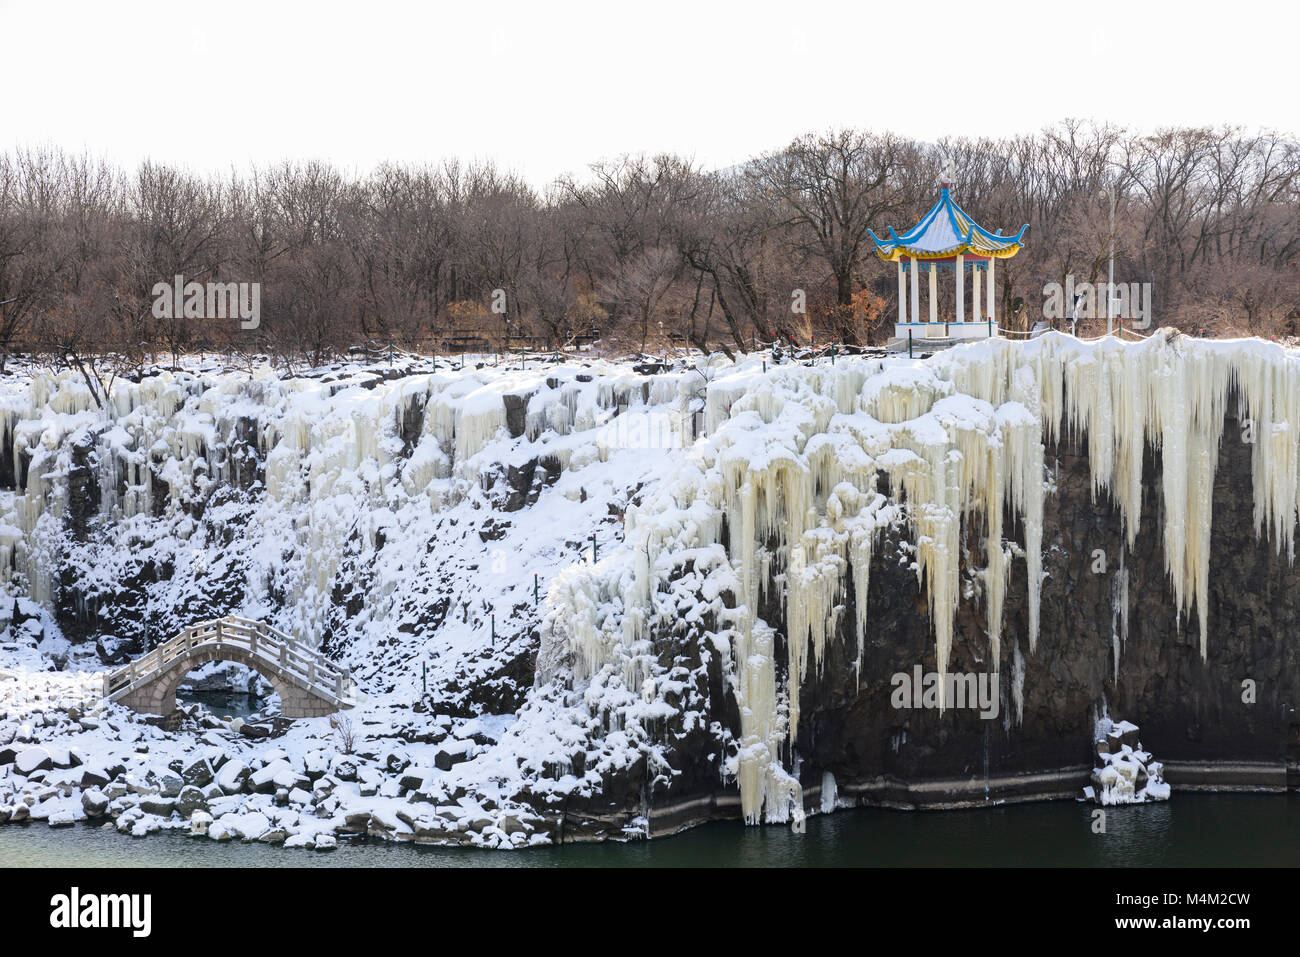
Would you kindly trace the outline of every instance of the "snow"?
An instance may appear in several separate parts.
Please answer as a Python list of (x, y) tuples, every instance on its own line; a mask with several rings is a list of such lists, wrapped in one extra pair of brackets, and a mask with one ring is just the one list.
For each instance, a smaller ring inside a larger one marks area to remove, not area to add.
[[(238, 779), (245, 768), (255, 788), (282, 788), (303, 812), (288, 843), (311, 847), (347, 808), (371, 815), (377, 829), (397, 839), (458, 830), (458, 788), (484, 802), (483, 817), (533, 813), (511, 802), (525, 785), (540, 798), (593, 794), (604, 779), (643, 761), (650, 776), (672, 776), (661, 731), (667, 717), (692, 714), (692, 676), (661, 656), (654, 639), (671, 633), (719, 661), (740, 717), (739, 736), (714, 728), (721, 778), (739, 783), (744, 819), (782, 821), (802, 814), (802, 793), (789, 758), (800, 725), (799, 688), (827, 666), (829, 643), (850, 635), (855, 668), (875, 636), (867, 617), (871, 561), (885, 532), (901, 533), (913, 550), (944, 675), (960, 602), (980, 601), (992, 663), (1000, 662), (1005, 598), (1014, 562), (1024, 562), (1030, 628), (1012, 650), (1014, 721), (1023, 721), (1025, 660), (1037, 647), (1048, 443), (1086, 434), (1093, 491), (1117, 501), (1130, 545), (1146, 512), (1160, 516), (1165, 567), (1181, 618), (1195, 613), (1205, 654), (1213, 479), (1231, 394), (1250, 433), (1256, 531), (1292, 557), (1300, 503), (1300, 356), (1269, 343), (1188, 340), (1160, 333), (1142, 343), (1084, 342), (1050, 332), (1025, 344), (996, 339), (959, 346), (927, 360), (846, 358), (809, 365), (715, 358), (646, 378), (610, 361), (451, 369), (435, 362), (388, 377), (347, 365), (308, 377), (189, 368), (116, 383), (108, 410), (99, 410), (74, 375), (42, 373), (0, 381), (0, 439), (26, 471), (0, 492), (0, 588), (27, 620), (7, 631), (18, 648), (0, 661), (34, 688), (56, 656), (69, 668), (64, 695), (95, 696), (98, 664), (88, 646), (68, 643), (54, 619), (56, 603), (75, 606), (85, 628), (113, 647), (229, 612), (262, 619), (337, 656), (369, 696), (357, 719), (382, 738), (402, 723), (437, 729), (439, 743), (406, 742), (429, 805), (413, 825), (393, 774), (362, 761), (356, 779), (320, 791), (319, 781), (338, 778), (327, 720), (304, 721), (261, 752), (241, 738), (238, 723), (167, 740), (114, 708), (87, 714), (74, 733), (28, 728), (21, 740), (45, 747), (81, 747), (97, 766), (123, 760), (144, 785), (149, 769), (135, 746), (227, 755), (215, 780), (231, 801), (209, 828), (210, 836), (244, 834), (228, 815), (273, 814), (272, 795), (246, 794)], [(537, 635), (535, 680), (498, 714), (448, 718), (411, 712), (426, 679), (434, 696), (462, 702), (532, 648)], [(961, 532), (974, 519), (985, 531), (975, 586), (963, 592)], [(97, 489), (101, 511), (73, 535), (66, 520), (77, 490)], [(131, 595), (121, 584), (164, 569), (133, 615), (112, 616)], [(1141, 467), (1147, 448), (1158, 450), (1160, 502), (1143, 502)], [(538, 841), (528, 827), (508, 835), (495, 824), (473, 832), (498, 847)], [(1115, 592), (1115, 657), (1127, 631), (1127, 589)], [(3, 692), (15, 716), (39, 711), (31, 691)], [(131, 829), (163, 826), (145, 815), (128, 821)], [(435, 768), (440, 750), (456, 758), (449, 771)], [(780, 608), (780, 620), (763, 620), (764, 601)]]

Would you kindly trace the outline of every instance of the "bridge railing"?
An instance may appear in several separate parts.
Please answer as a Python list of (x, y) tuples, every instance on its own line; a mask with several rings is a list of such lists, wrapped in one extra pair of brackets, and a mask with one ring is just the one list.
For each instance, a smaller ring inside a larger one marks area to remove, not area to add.
[(265, 623), (237, 616), (228, 616), (186, 628), (173, 638), (117, 670), (104, 675), (104, 696), (112, 698), (161, 670), (177, 659), (188, 654), (196, 647), (211, 643), (227, 644), (243, 648), (256, 658), (280, 671), (294, 676), (318, 693), (334, 698), (343, 704), (354, 696), (355, 684), (348, 673), (317, 651)]

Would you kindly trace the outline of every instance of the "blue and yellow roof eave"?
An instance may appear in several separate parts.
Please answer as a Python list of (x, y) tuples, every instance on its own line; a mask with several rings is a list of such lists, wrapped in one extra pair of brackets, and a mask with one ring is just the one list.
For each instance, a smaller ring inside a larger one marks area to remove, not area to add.
[[(885, 261), (898, 261), (905, 257), (923, 261), (955, 259), (959, 255), (985, 259), (1009, 259), (1020, 251), (1029, 224), (1024, 224), (1014, 236), (1003, 236), (990, 232), (979, 225), (952, 200), (949, 189), (944, 187), (939, 200), (914, 227), (901, 236), (890, 227), (888, 240), (883, 240), (869, 229), (868, 233), (875, 244), (878, 257)], [(935, 242), (936, 235), (957, 240)]]

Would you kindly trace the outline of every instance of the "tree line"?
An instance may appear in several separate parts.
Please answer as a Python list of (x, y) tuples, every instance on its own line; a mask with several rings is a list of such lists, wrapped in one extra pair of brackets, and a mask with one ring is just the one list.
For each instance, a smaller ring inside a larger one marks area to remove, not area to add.
[[(36, 147), (0, 154), (0, 362), (21, 351), (95, 372), (98, 363), (139, 364), (199, 350), (269, 355), (286, 364), (322, 364), (363, 345), (423, 352), (515, 348), (557, 349), (594, 339), (612, 350), (654, 352), (678, 346), (732, 351), (771, 341), (877, 343), (890, 336), (898, 300), (895, 268), (876, 259), (868, 230), (907, 229), (935, 202), (944, 173), (959, 204), (988, 229), (1030, 226), (1024, 251), (999, 266), (995, 294), (999, 317), (1008, 328), (1025, 329), (1041, 317), (1045, 283), (1105, 281), (1108, 256), (1114, 251), (1116, 282), (1151, 282), (1157, 322), (1209, 334), (1293, 335), (1300, 312), (1300, 143), (1279, 133), (1190, 127), (1138, 134), (1110, 125), (1066, 121), (1035, 134), (1001, 139), (948, 139), (933, 143), (853, 129), (812, 133), (730, 169), (708, 170), (681, 156), (626, 155), (539, 188), (490, 162), (383, 166), (354, 177), (325, 162), (290, 162), (212, 177), (149, 161), (128, 172), (85, 154)], [(260, 283), (261, 318), (254, 330), (229, 319), (155, 315), (155, 287), (178, 276), (189, 282)]]

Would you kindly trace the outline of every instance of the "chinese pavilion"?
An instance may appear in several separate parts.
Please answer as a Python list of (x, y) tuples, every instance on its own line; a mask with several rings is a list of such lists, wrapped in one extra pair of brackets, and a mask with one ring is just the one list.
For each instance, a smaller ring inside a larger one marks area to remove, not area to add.
[[(1012, 237), (990, 232), (979, 225), (952, 200), (948, 180), (942, 181), (940, 199), (915, 226), (900, 236), (890, 227), (887, 241), (868, 230), (880, 259), (898, 263), (899, 304), (896, 338), (939, 338), (982, 338), (999, 334), (995, 313), (995, 261), (1013, 257), (1022, 247), (1027, 223)], [(955, 277), (955, 309), (952, 320), (940, 321), (937, 291), (937, 273), (952, 271)], [(928, 319), (923, 319), (920, 310), (921, 272), (928, 278)], [(965, 272), (970, 271), (972, 293), (969, 313), (965, 310)], [(987, 295), (981, 299), (981, 279)]]

